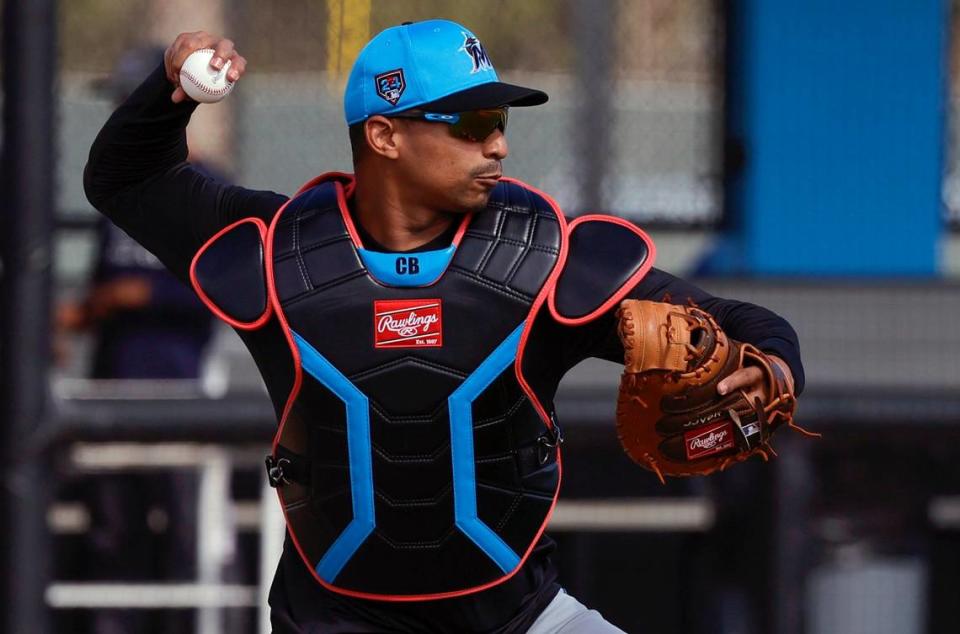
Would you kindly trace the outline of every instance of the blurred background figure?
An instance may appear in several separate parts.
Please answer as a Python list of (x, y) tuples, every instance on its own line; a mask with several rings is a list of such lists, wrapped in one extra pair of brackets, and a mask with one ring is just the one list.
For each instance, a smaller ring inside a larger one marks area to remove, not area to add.
[[(92, 338), (87, 373), (90, 379), (123, 380), (196, 380), (200, 377), (204, 353), (212, 334), (212, 318), (192, 289), (180, 282), (164, 268), (159, 260), (104, 217), (97, 220), (95, 258), (86, 295), (77, 301), (65, 300), (58, 307), (56, 317), (59, 334), (56, 352), (62, 364), (72, 363), (68, 334), (86, 333)], [(197, 477), (189, 471), (171, 470), (167, 472), (133, 473), (87, 477), (66, 483), (61, 498), (86, 503), (90, 516), (89, 532), (70, 565), (78, 577), (102, 581), (185, 581), (195, 577)], [(102, 610), (90, 613), (90, 621), (71, 623), (71, 631), (99, 634), (182, 632), (192, 629), (190, 612), (163, 612), (163, 618), (144, 610)], [(162, 62), (163, 47), (147, 46), (125, 52), (108, 78), (94, 83), (95, 90), (118, 105)], [(191, 159), (214, 176), (201, 160)]]
[(94, 346), (90, 360), (89, 377), (95, 379), (195, 379), (199, 378), (204, 349), (211, 338), (211, 321), (208, 313), (192, 290), (167, 272), (157, 258), (144, 249), (109, 221), (99, 221), (98, 225), (97, 260), (87, 296), (80, 302), (64, 302), (58, 308), (57, 323), (65, 332), (88, 332), (93, 336)]
[[(156, 257), (147, 251), (109, 221), (98, 219), (95, 263), (86, 297), (80, 302), (65, 301), (58, 307), (57, 324), (65, 332), (90, 332), (95, 340), (88, 376), (95, 379), (195, 379), (199, 378), (204, 349), (211, 339), (212, 319), (193, 291), (170, 274)], [(151, 46), (131, 50), (122, 56), (113, 72), (106, 80), (96, 83), (97, 90), (119, 105), (162, 60), (163, 47)], [(216, 174), (198, 158), (192, 156), (191, 161), (212, 175)]]

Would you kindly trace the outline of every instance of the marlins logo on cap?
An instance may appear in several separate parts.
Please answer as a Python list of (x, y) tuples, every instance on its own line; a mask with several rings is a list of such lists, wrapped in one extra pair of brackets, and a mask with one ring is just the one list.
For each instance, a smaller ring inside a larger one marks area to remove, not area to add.
[(466, 32), (461, 32), (464, 37), (464, 42), (462, 46), (459, 50), (467, 53), (471, 58), (473, 65), (471, 74), (485, 70), (492, 70), (493, 66), (484, 48), (477, 37)]

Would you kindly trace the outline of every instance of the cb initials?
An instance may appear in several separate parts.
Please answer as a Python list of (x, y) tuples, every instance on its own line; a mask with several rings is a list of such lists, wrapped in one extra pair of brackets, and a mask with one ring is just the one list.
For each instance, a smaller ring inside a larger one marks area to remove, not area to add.
[(396, 259), (395, 264), (396, 272), (399, 274), (409, 274), (414, 275), (420, 272), (420, 268), (418, 258), (401, 256)]

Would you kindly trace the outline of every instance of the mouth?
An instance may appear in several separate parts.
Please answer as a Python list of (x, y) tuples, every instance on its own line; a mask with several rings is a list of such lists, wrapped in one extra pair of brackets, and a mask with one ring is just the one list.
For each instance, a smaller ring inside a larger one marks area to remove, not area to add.
[(493, 173), (489, 174), (486, 174), (475, 176), (474, 179), (484, 185), (495, 186), (502, 177), (502, 173)]

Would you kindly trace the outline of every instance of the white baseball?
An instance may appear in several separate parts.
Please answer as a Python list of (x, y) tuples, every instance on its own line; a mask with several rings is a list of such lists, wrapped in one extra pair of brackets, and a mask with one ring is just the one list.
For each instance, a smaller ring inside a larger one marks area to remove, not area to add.
[(186, 94), (191, 98), (200, 103), (212, 103), (220, 101), (231, 91), (235, 82), (227, 80), (227, 73), (231, 65), (230, 61), (226, 62), (220, 70), (216, 69), (209, 65), (215, 49), (206, 48), (194, 51), (185, 60), (180, 71), (180, 84)]

